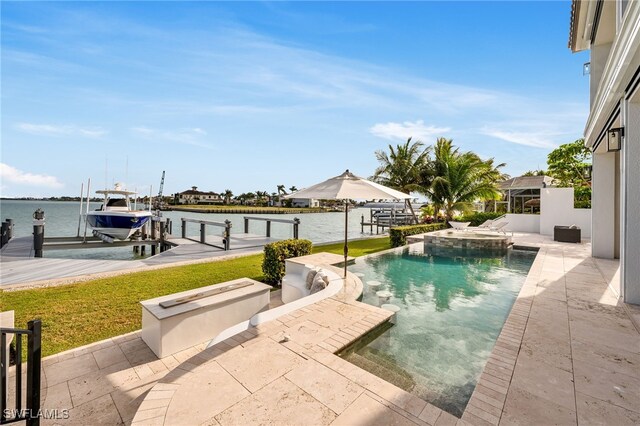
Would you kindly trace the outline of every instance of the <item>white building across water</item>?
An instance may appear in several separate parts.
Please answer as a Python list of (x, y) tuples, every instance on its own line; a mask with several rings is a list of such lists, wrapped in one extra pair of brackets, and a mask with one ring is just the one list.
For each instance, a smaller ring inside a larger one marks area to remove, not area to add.
[(627, 0), (573, 0), (570, 30), (569, 47), (573, 52), (590, 50), (590, 64), (584, 64), (590, 70), (590, 111), (584, 131), (585, 143), (593, 152), (592, 194), (592, 256), (601, 258), (620, 259), (621, 275), (620, 288), (615, 289), (626, 303), (640, 304), (640, 93), (638, 89), (640, 84), (640, 2)]

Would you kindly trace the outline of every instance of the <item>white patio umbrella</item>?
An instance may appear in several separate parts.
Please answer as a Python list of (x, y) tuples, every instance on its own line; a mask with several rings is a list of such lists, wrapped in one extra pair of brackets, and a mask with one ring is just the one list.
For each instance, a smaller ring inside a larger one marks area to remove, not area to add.
[(404, 200), (412, 198), (410, 195), (359, 177), (346, 170), (345, 173), (322, 182), (305, 189), (289, 194), (284, 198), (296, 198), (344, 200), (345, 212), (344, 271), (344, 276), (346, 279), (347, 269), (348, 245), (348, 199), (360, 199), (369, 200), (374, 199), (397, 200)]

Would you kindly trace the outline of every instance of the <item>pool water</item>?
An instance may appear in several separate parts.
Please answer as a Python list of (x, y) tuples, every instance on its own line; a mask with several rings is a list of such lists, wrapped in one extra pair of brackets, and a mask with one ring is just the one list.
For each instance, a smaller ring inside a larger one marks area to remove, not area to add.
[[(474, 257), (458, 256), (453, 251), (442, 257), (424, 254), (423, 244), (419, 243), (392, 251), (359, 259), (348, 270), (360, 275), (364, 285), (363, 302), (377, 306), (389, 303), (401, 308), (396, 315), (395, 325), (379, 334), (361, 342), (342, 355), (345, 359), (457, 416), (461, 416), (534, 259), (537, 252), (511, 249), (504, 254), (496, 256), (488, 253), (484, 257), (476, 253)], [(386, 300), (377, 296), (376, 291), (390, 291), (392, 296)], [(368, 286), (367, 281), (379, 281), (381, 285)]]

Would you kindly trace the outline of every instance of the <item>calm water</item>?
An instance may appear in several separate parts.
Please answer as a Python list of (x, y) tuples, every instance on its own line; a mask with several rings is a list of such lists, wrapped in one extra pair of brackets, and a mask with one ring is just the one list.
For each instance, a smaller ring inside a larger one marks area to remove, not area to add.
[[(463, 412), (511, 308), (535, 257), (535, 252), (512, 250), (502, 257), (438, 257), (424, 254), (423, 244), (415, 244), (406, 248), (359, 260), (348, 270), (363, 274), (362, 279), (365, 285), (363, 302), (378, 306), (384, 303), (391, 303), (401, 308), (397, 315), (396, 324), (372, 341), (364, 342), (352, 352), (345, 355), (346, 359), (459, 417)], [(388, 301), (382, 301), (375, 293), (381, 290), (389, 290), (393, 295)], [(383, 283), (375, 289), (365, 283), (372, 280)]]
[[(162, 216), (173, 219), (173, 233), (180, 234), (180, 217), (223, 222), (226, 218), (232, 222), (232, 233), (242, 233), (244, 229), (244, 216), (267, 217), (282, 219), (300, 218), (299, 236), (317, 243), (344, 240), (344, 213), (283, 214), (285, 215), (218, 214), (180, 212), (162, 212)], [(14, 236), (32, 236), (32, 214), (38, 208), (44, 209), (46, 218), (45, 236), (75, 236), (78, 230), (79, 202), (35, 201), (0, 200), (0, 218), (4, 220), (10, 218), (15, 221)], [(132, 249), (127, 247), (112, 249), (53, 251), (45, 251), (45, 257), (127, 259), (133, 259)], [(355, 209), (349, 212), (349, 238), (358, 238), (370, 235), (360, 233), (360, 221), (362, 213), (368, 219), (369, 209)], [(287, 224), (271, 223), (271, 237), (280, 239), (291, 238), (293, 234), (292, 226)], [(249, 232), (253, 234), (265, 235), (266, 223), (251, 221)], [(197, 224), (188, 224), (187, 236), (199, 236), (199, 228)], [(207, 234), (223, 233), (221, 227), (207, 227)], [(91, 203), (90, 209), (97, 209), (101, 203)], [(81, 236), (84, 232), (84, 222), (81, 222)]]

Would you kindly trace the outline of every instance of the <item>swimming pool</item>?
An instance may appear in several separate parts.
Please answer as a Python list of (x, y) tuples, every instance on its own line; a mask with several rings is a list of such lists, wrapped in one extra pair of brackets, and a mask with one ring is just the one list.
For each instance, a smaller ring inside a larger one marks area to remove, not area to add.
[[(425, 254), (423, 244), (419, 243), (410, 246), (356, 260), (355, 264), (349, 267), (349, 271), (360, 275), (364, 285), (363, 302), (377, 306), (387, 303), (399, 306), (394, 326), (358, 343), (341, 356), (353, 363), (459, 417), (463, 412), (506, 319), (536, 255), (534, 251), (510, 249), (507, 253), (496, 257), (491, 255), (459, 256), (453, 250), (443, 257)], [(387, 299), (377, 296), (379, 291), (389, 291), (392, 295)]]

